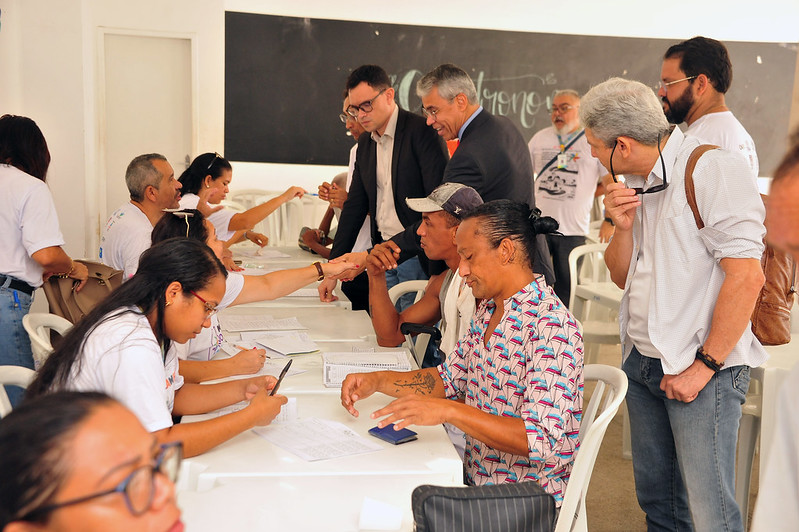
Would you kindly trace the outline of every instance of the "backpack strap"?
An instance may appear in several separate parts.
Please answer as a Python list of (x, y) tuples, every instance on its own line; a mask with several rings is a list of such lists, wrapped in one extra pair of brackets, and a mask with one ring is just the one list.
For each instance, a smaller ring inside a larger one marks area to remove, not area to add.
[(686, 164), (685, 177), (684, 181), (687, 201), (691, 209), (698, 229), (704, 228), (704, 223), (698, 210), (694, 183), (693, 178), (693, 171), (700, 157), (708, 151), (719, 148), (718, 146), (706, 144), (703, 144), (696, 147), (692, 152)]

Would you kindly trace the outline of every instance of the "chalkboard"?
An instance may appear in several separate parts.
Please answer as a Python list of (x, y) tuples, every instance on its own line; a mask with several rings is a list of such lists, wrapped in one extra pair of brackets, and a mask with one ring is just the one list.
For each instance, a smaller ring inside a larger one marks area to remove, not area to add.
[[(419, 113), (421, 103), (415, 92), (415, 83), (423, 74), (439, 64), (449, 62), (459, 65), (473, 76), (483, 106), (492, 113), (510, 117), (527, 140), (537, 131), (550, 125), (547, 104), (554, 90), (569, 88), (585, 93), (590, 87), (614, 75), (639, 80), (653, 87), (658, 82), (662, 55), (675, 40), (585, 36), (340, 21), (226, 12), (225, 87), (225, 154), (230, 160), (257, 162), (345, 165), (352, 142), (340, 121), (343, 87), (349, 72), (361, 64), (379, 64), (390, 74), (400, 106)], [(735, 72), (726, 103), (756, 141), (762, 176), (771, 174), (785, 149), (797, 46), (768, 43), (726, 42)]]

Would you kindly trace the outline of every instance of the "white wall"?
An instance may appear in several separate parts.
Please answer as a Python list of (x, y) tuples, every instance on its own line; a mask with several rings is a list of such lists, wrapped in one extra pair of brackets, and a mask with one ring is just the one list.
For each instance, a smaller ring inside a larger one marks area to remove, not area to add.
[[(92, 217), (97, 211), (99, 173), (98, 154), (102, 141), (98, 136), (98, 26), (148, 32), (189, 33), (196, 36), (195, 64), (198, 88), (195, 104), (198, 127), (195, 137), (195, 153), (222, 150), (224, 137), (224, 10), (319, 18), (369, 20), (381, 22), (559, 33), (683, 39), (699, 34), (725, 40), (799, 43), (799, 2), (795, 0), (767, 0), (754, 5), (747, 0), (708, 1), (676, 0), (661, 5), (638, 0), (574, 0), (566, 4), (539, 0), (462, 1), (458, 4), (417, 0), (389, 3), (356, 4), (339, 0), (137, 0), (0, 0), (2, 28), (0, 32), (0, 111), (28, 115), (38, 122), (48, 141), (53, 160), (48, 180), (54, 194), (68, 253), (78, 256), (95, 256), (99, 220)], [(264, 177), (276, 188), (297, 184), (310, 188), (341, 170), (337, 167), (312, 167), (296, 165), (235, 164), (233, 188), (261, 187)]]

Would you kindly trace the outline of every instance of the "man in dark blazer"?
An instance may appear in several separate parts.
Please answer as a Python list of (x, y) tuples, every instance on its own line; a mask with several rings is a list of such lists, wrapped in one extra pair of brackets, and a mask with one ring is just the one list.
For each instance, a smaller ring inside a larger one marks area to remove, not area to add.
[[(368, 213), (371, 217), (371, 232), (373, 246), (400, 234), (402, 239), (415, 243), (418, 237), (414, 234), (422, 215), (408, 208), (405, 197), (425, 197), (442, 182), (447, 156), (445, 144), (426, 125), (424, 118), (399, 108), (394, 101), (394, 92), (387, 74), (380, 66), (364, 65), (353, 71), (348, 78), (346, 86), (349, 91), (350, 106), (347, 112), (356, 117), (366, 131), (359, 140), (352, 182), (341, 216), (330, 256), (331, 261), (351, 251), (359, 229)], [(406, 280), (402, 276), (422, 273), (417, 258), (403, 262), (398, 269), (398, 281)], [(337, 281), (332, 279), (327, 279), (319, 285), (320, 300), (332, 302), (335, 298), (332, 293)], [(366, 252), (348, 258), (365, 269)]]
[[(442, 180), (462, 183), (476, 189), (485, 202), (500, 199), (507, 199), (525, 202), (532, 208), (536, 206), (533, 190), (533, 172), (529, 152), (523, 137), (511, 121), (506, 118), (491, 115), (480, 106), (474, 83), (466, 72), (455, 65), (443, 64), (428, 73), (417, 82), (417, 94), (421, 97), (427, 122), (443, 140), (461, 139), (447, 166)], [(545, 275), (550, 286), (554, 281), (554, 274), (546, 241), (543, 235), (538, 235), (534, 271)], [(409, 245), (410, 241), (394, 238), (394, 242), (402, 249)]]

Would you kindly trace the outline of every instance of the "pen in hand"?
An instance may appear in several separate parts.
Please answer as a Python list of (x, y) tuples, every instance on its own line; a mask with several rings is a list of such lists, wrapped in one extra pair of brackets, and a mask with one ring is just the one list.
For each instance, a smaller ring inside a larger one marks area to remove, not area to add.
[(277, 382), (268, 395), (272, 396), (275, 395), (282, 381), (286, 375), (294, 359), (290, 359), (279, 375)]

